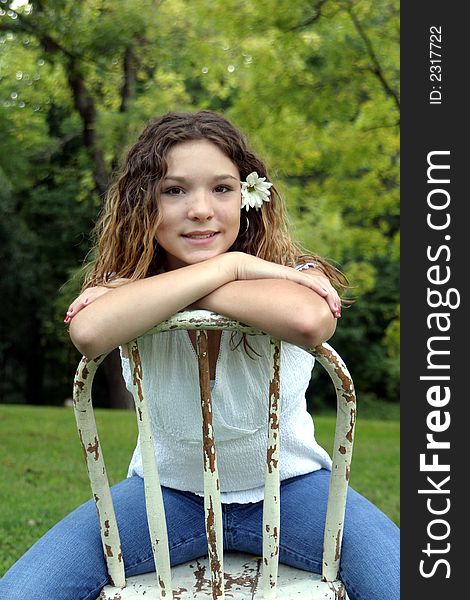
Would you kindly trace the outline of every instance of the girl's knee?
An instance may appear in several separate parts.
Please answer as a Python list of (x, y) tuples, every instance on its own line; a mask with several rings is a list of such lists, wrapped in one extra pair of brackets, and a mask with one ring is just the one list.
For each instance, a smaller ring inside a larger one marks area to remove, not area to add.
[(82, 578), (79, 574), (71, 572), (51, 572), (47, 570), (12, 568), (0, 581), (0, 598), (7, 600), (72, 600), (96, 600), (101, 590), (107, 582), (107, 577), (98, 578), (88, 575)]

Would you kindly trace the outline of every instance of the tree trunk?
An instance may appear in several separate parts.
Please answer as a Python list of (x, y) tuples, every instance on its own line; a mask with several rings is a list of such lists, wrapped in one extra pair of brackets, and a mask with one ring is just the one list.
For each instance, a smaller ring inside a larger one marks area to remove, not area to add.
[(74, 106), (80, 115), (83, 125), (83, 134), (84, 144), (92, 160), (94, 181), (98, 194), (102, 197), (106, 191), (108, 182), (108, 175), (104, 158), (103, 153), (96, 140), (95, 128), (96, 124), (96, 109), (94, 99), (88, 91), (84, 80), (77, 65), (75, 58), (69, 56), (68, 63), (68, 71), (67, 75), (74, 102)]
[(104, 371), (107, 386), (108, 398), (108, 405), (110, 408), (133, 409), (134, 405), (133, 397), (127, 389), (122, 375), (120, 355), (118, 349), (114, 349), (104, 361), (101, 367)]
[(44, 362), (44, 352), (41, 346), (41, 340), (40, 331), (41, 323), (36, 317), (31, 321), (31, 326), (28, 332), (29, 344), (29, 351), (26, 356), (25, 399), (27, 404), (36, 405), (44, 404), (47, 399), (43, 398)]

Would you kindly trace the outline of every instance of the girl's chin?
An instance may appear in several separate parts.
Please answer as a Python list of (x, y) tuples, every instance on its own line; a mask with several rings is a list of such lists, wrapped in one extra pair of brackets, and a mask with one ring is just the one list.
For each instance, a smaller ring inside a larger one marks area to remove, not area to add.
[(180, 268), (194, 264), (197, 264), (205, 261), (220, 255), (224, 253), (224, 251), (220, 252), (211, 250), (202, 250), (194, 252), (189, 255), (187, 254), (180, 256), (167, 256), (165, 262), (166, 266), (168, 270), (172, 270)]

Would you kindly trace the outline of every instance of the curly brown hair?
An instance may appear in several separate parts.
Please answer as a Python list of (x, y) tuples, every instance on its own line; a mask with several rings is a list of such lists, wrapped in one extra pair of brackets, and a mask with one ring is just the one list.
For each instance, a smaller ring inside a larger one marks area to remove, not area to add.
[[(249, 148), (243, 134), (220, 114), (207, 110), (196, 112), (170, 112), (149, 123), (125, 157), (118, 177), (108, 190), (101, 214), (94, 230), (94, 246), (92, 252), (95, 257), (89, 266), (83, 288), (105, 284), (113, 278), (127, 278), (135, 280), (151, 276), (163, 270), (164, 253), (159, 250), (155, 234), (162, 219), (159, 203), (160, 185), (168, 170), (166, 158), (172, 147), (183, 142), (195, 140), (210, 140), (238, 167), (241, 182), (254, 170), (259, 176), (269, 178), (265, 164)], [(288, 221), (284, 203), (274, 185), (271, 189), (271, 200), (263, 205), (262, 210), (250, 211), (247, 229), (244, 218), (236, 240), (230, 249), (251, 254), (275, 263), (292, 266), (313, 260), (338, 289), (345, 288), (348, 282), (342, 273), (322, 258), (306, 251), (292, 239), (288, 229)]]

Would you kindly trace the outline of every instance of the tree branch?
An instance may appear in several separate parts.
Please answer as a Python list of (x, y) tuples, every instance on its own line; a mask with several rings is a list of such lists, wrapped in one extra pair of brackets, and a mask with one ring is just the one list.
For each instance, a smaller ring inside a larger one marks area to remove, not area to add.
[(308, 18), (305, 21), (285, 30), (286, 33), (289, 32), (299, 31), (309, 26), (318, 20), (322, 15), (322, 9), (324, 4), (326, 4), (327, 0), (319, 0), (314, 8), (315, 12)]
[[(67, 68), (65, 70), (75, 108), (80, 115), (83, 127), (83, 138), (85, 147), (91, 159), (93, 167), (93, 176), (97, 192), (100, 196), (105, 193), (108, 181), (108, 175), (102, 151), (97, 143), (95, 130), (97, 113), (94, 99), (88, 90), (78, 65), (80, 58), (66, 48), (49, 34), (39, 29), (33, 20), (18, 12), (14, 11), (18, 18), (10, 24), (1, 24), (0, 29), (18, 32), (27, 33), (35, 37), (48, 56), (60, 54), (65, 58)], [(41, 12), (42, 4), (36, 3), (39, 7)]]
[(108, 176), (103, 154), (97, 143), (95, 130), (96, 122), (96, 106), (93, 98), (88, 91), (84, 80), (77, 65), (77, 60), (73, 57), (68, 60), (67, 76), (75, 107), (80, 115), (83, 125), (84, 144), (92, 160), (93, 168), (93, 175), (96, 188), (100, 196), (104, 194), (106, 190), (108, 181)]
[(379, 80), (387, 95), (391, 96), (393, 99), (399, 112), (400, 112), (400, 100), (397, 93), (392, 88), (388, 82), (383, 71), (373, 48), (372, 44), (351, 6), (346, 9), (351, 19), (357, 32), (365, 44), (367, 52), (372, 63), (371, 71)]
[(121, 97), (120, 112), (122, 113), (127, 111), (130, 101), (135, 95), (136, 73), (135, 57), (134, 56), (133, 48), (128, 46), (125, 50), (123, 60), (124, 81), (121, 90)]
[(10, 31), (16, 33), (26, 33), (34, 36), (45, 51), (50, 54), (54, 54), (60, 52), (70, 58), (74, 56), (70, 51), (65, 48), (49, 34), (42, 31), (37, 27), (33, 19), (26, 17), (21, 13), (14, 10), (13, 11), (18, 18), (8, 23), (0, 23), (0, 31)]

